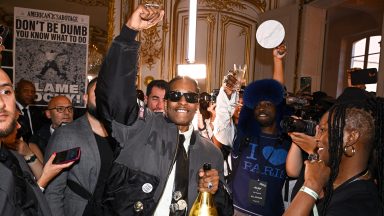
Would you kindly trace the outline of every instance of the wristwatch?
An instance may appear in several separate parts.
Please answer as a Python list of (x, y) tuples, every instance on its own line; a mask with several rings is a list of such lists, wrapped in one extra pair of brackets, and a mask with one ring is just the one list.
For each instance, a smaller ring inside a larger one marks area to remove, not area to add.
[(24, 157), (24, 158), (27, 164), (28, 163), (33, 163), (37, 158), (38, 157), (34, 154), (30, 154), (32, 155), (28, 155)]

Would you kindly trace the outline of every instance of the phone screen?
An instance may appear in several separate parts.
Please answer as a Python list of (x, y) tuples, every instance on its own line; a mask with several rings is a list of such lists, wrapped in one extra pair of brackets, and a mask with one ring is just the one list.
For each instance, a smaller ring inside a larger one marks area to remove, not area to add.
[(59, 152), (56, 153), (56, 156), (54, 160), (53, 161), (54, 164), (58, 164), (67, 163), (69, 162), (78, 160), (80, 157), (80, 147), (75, 147), (77, 148), (74, 148)]
[(359, 70), (351, 71), (351, 84), (353, 85), (370, 84), (377, 83), (377, 69), (375, 68), (370, 68), (366, 69), (363, 69)]

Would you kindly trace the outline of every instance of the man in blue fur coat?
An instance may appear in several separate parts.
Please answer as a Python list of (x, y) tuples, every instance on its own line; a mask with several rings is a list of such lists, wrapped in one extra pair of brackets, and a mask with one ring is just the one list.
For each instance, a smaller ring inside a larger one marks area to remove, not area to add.
[(282, 215), (284, 211), (283, 201), (281, 191), (286, 177), (285, 164), (287, 153), (291, 142), (281, 136), (280, 122), (285, 112), (284, 89), (282, 85), (277, 81), (272, 79), (257, 80), (246, 87), (244, 94), (244, 105), (240, 113), (237, 135), (232, 154), (232, 158), (233, 170), (231, 184), (233, 192), (235, 215), (263, 215), (274, 216)]

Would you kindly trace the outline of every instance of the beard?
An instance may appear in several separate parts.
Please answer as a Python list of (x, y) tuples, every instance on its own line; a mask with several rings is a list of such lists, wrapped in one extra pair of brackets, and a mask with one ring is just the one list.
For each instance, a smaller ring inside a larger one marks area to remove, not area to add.
[(18, 144), (17, 140), (19, 139), (18, 134), (19, 133), (17, 127), (17, 121), (15, 118), (11, 123), (4, 128), (5, 129), (0, 130), (0, 135), (2, 143), (6, 148), (11, 149), (17, 151)]
[(13, 132), (15, 129), (16, 131), (17, 120), (15, 119), (13, 119), (12, 122), (11, 122), (7, 125), (6, 126), (4, 129), (0, 129), (0, 137), (2, 137), (2, 138), (7, 136)]
[(88, 104), (87, 107), (87, 112), (92, 116), (97, 119), (99, 119), (99, 117), (96, 106), (92, 104)]

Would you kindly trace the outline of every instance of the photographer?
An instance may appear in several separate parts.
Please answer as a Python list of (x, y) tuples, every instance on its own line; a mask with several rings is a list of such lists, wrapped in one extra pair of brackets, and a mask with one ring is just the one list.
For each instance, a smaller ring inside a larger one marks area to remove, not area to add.
[[(295, 108), (297, 114), (305, 119), (302, 119), (294, 116), (285, 118), (281, 124), (284, 129), (292, 139), (292, 144), (287, 156), (286, 165), (286, 171), (288, 176), (297, 180), (292, 190), (290, 200), (293, 199), (303, 184), (304, 180), (304, 160), (308, 158), (311, 159), (317, 158), (315, 136), (316, 131), (315, 128), (319, 118), (334, 104), (334, 99), (321, 92), (314, 92), (311, 97), (291, 96), (287, 98), (287, 102), (291, 106)], [(312, 100), (307, 99), (312, 97)]]
[(382, 98), (369, 98), (364, 90), (359, 89), (360, 93), (347, 88), (339, 98), (335, 105), (323, 116), (320, 122), (316, 136), (316, 144), (318, 156), (317, 160), (306, 161), (305, 178), (303, 186), (284, 215), (309, 215), (313, 209), (314, 215), (383, 215), (383, 179), (384, 174), (383, 165), (383, 122), (382, 115), (384, 106)]
[(198, 124), (198, 128), (200, 135), (201, 135), (206, 138), (211, 139), (213, 135), (214, 126), (213, 125), (214, 120), (216, 116), (216, 110), (215, 112), (216, 104), (214, 98), (215, 100), (216, 95), (210, 95), (206, 92), (202, 92), (200, 95), (199, 104), (199, 108), (197, 112)]
[(292, 138), (291, 148), (289, 150), (286, 161), (286, 168), (287, 176), (293, 178), (297, 178), (295, 185), (292, 190), (291, 196), (291, 200), (293, 199), (303, 184), (304, 180), (304, 171), (303, 167), (304, 163), (304, 159), (307, 159), (309, 155), (314, 156), (316, 148), (316, 143), (315, 138), (304, 133), (298, 132), (291, 132), (287, 134)]

